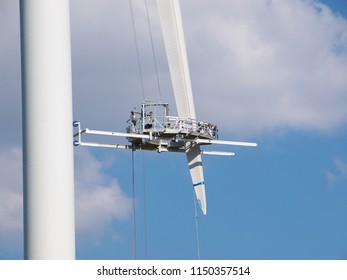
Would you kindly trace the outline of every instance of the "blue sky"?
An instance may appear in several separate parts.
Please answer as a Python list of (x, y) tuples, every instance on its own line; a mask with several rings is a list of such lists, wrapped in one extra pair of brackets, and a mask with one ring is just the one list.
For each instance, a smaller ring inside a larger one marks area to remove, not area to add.
[[(236, 154), (234, 158), (203, 156), (207, 193), (208, 216), (199, 215), (200, 250), (202, 259), (347, 259), (347, 1), (264, 0), (224, 1), (193, 0), (181, 2), (193, 88), (198, 118), (218, 124), (221, 139), (253, 141), (259, 143), (257, 148), (232, 147)], [(131, 109), (142, 101), (128, 1), (71, 0), (72, 51), (73, 63), (74, 117), (90, 128), (123, 131)], [(132, 259), (131, 189), (131, 151), (88, 149), (80, 147), (75, 149), (75, 163), (77, 259)], [(193, 195), (189, 173), (184, 155), (151, 153), (135, 151), (137, 258), (142, 259), (197, 259)], [(0, 3), (0, 34), (2, 43), (0, 50), (0, 110), (0, 123), (2, 128), (0, 146), (0, 259), (19, 259), (23, 257), (22, 222), (20, 60), (19, 49), (18, 1), (5, 0)], [(158, 96), (143, 1), (133, 1), (144, 75), (145, 97), (156, 100)], [(175, 107), (154, 1), (148, 1), (151, 17), (163, 99)]]

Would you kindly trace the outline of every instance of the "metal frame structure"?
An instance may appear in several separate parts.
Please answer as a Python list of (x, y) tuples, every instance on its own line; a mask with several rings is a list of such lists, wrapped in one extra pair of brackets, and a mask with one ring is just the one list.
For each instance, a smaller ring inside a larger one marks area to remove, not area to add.
[[(188, 141), (200, 145), (210, 145), (215, 144), (219, 145), (246, 146), (255, 146), (258, 144), (247, 142), (242, 142), (218, 140), (218, 131), (217, 126), (210, 123), (169, 115), (169, 104), (160, 102), (153, 103), (153, 102), (146, 101), (142, 103), (140, 112), (131, 111), (129, 120), (127, 121), (128, 125), (125, 132), (100, 131), (87, 128), (81, 129), (81, 122), (75, 121), (73, 125), (77, 130), (74, 134), (74, 138), (78, 138), (74, 142), (74, 146), (84, 146), (138, 150), (147, 150), (160, 152), (180, 152), (185, 153)], [(84, 141), (85, 135), (91, 135), (126, 138), (131, 144), (128, 145), (115, 142), (98, 142)], [(232, 152), (200, 150), (201, 154), (225, 156), (233, 156), (236, 154)]]

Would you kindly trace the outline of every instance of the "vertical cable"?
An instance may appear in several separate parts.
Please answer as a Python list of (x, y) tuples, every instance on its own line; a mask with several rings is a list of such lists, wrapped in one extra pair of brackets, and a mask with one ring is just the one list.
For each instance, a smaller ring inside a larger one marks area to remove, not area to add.
[(144, 228), (145, 250), (145, 259), (148, 259), (148, 253), (147, 255), (148, 250), (147, 237), (147, 190), (145, 174), (146, 174), (144, 159), (144, 154), (142, 151), (142, 167), (143, 177), (143, 181), (144, 205)]
[(197, 252), (198, 260), (202, 259), (201, 258), (200, 253), (200, 247), (199, 234), (198, 219), (198, 215), (196, 199), (195, 192), (193, 188), (194, 210), (195, 208), (195, 222), (196, 234), (197, 248)]
[(132, 149), (132, 257), (135, 261), (136, 257), (136, 228), (135, 209), (135, 173), (134, 154), (134, 149)]
[(150, 22), (150, 18), (148, 8), (147, 0), (145, 0), (146, 12), (147, 16), (147, 20), (149, 32), (151, 44), (153, 60), (154, 60), (155, 71), (156, 73), (157, 83), (160, 100), (161, 101), (163, 101), (162, 96), (160, 83), (159, 76), (158, 72), (157, 61), (155, 53), (153, 40), (151, 23)]
[(136, 29), (135, 24), (134, 14), (133, 9), (132, 0), (129, 0), (129, 5), (131, 16), (132, 26), (133, 30), (133, 34), (135, 43), (136, 53), (138, 66), (140, 79), (141, 84), (141, 88), (143, 100), (145, 100), (145, 94), (143, 77), (143, 73), (141, 65), (140, 57), (139, 52), (138, 42)]

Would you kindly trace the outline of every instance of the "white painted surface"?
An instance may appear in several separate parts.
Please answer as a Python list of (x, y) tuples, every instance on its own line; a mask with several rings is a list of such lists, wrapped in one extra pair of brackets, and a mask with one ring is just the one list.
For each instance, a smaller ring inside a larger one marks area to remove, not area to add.
[(178, 115), (180, 117), (194, 119), (196, 119), (196, 115), (195, 110), (189, 69), (186, 48), (183, 29), (179, 0), (157, 0), (157, 4), (159, 12), (161, 24), (170, 71), (174, 92)]
[(24, 207), (25, 259), (75, 259), (74, 182), (73, 168), (72, 109), (71, 60), (69, 6), (69, 0), (20, 0), (21, 21), (22, 83), (23, 129)]

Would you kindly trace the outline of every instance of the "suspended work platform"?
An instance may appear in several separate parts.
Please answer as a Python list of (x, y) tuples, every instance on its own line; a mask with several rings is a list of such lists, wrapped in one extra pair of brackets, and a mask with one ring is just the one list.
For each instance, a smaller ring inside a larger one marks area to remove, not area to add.
[(130, 118), (127, 122), (128, 123), (127, 132), (131, 134), (149, 136), (149, 138), (129, 137), (127, 138), (134, 145), (136, 149), (158, 150), (159, 152), (166, 151), (185, 151), (185, 142), (188, 140), (192, 140), (198, 138), (212, 140), (218, 138), (218, 133), (217, 126), (212, 124), (196, 120), (169, 115), (169, 104), (161, 102), (154, 103), (150, 101), (146, 101), (141, 104), (141, 112), (131, 111)]
[[(206, 145), (217, 144), (239, 146), (256, 146), (256, 143), (229, 141), (224, 141), (218, 140), (218, 131), (217, 126), (210, 123), (199, 121), (192, 119), (173, 116), (169, 116), (169, 103), (155, 102), (146, 101), (142, 103), (140, 112), (135, 110), (130, 112), (130, 117), (127, 122), (126, 132), (118, 132), (94, 130), (86, 128), (82, 130), (80, 122), (74, 122), (74, 126), (79, 130), (73, 136), (78, 139), (74, 143), (75, 146), (84, 146), (141, 150), (148, 150), (160, 152), (181, 152), (185, 153), (188, 144), (195, 143), (199, 145)], [(118, 137), (126, 138), (130, 144), (110, 143), (86, 141), (82, 140), (82, 136), (87, 134), (92, 135)], [(231, 156), (236, 155), (232, 152), (212, 151), (201, 150), (201, 154), (218, 155)]]

